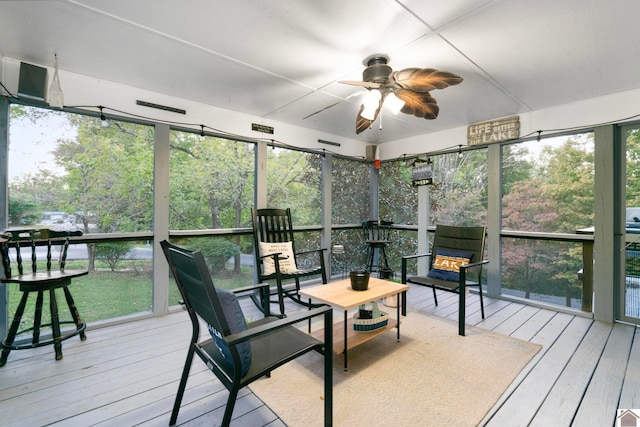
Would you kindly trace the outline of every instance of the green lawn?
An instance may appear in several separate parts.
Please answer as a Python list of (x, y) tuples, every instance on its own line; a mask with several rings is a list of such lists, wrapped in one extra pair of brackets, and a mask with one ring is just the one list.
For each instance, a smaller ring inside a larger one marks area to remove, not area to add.
[[(70, 288), (82, 319), (87, 322), (93, 322), (152, 310), (152, 287), (150, 266), (143, 266), (139, 260), (135, 266), (129, 265), (123, 262), (118, 271), (112, 272), (102, 266), (96, 266), (98, 270), (87, 275), (73, 280)], [(253, 283), (251, 268), (246, 268), (239, 276), (226, 271), (223, 277), (214, 277), (214, 282), (217, 286), (229, 289), (248, 285)], [(8, 284), (9, 306), (9, 315), (13, 316), (22, 294), (16, 284)], [(31, 296), (22, 320), (23, 327), (31, 326), (33, 322), (35, 296)], [(62, 290), (57, 290), (56, 295), (62, 320), (71, 320), (67, 309)], [(171, 278), (169, 289), (169, 306), (177, 305), (180, 299), (179, 290)], [(48, 294), (44, 299), (43, 322), (48, 322), (49, 310)], [(66, 268), (86, 268), (86, 266), (76, 266), (69, 264)]]

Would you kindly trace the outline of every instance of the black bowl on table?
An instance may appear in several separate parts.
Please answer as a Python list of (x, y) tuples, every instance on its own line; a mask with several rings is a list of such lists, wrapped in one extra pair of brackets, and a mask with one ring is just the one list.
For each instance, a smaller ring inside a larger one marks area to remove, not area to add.
[(366, 270), (356, 270), (350, 272), (350, 276), (351, 286), (353, 290), (359, 291), (363, 291), (368, 289), (368, 285), (370, 274), (370, 272)]

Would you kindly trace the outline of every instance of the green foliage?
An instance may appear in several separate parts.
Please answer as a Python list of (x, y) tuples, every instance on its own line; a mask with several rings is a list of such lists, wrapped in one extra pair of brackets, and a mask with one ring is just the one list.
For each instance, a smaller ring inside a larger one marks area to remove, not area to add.
[(33, 124), (37, 123), (41, 119), (53, 116), (62, 116), (65, 114), (57, 111), (17, 104), (13, 104), (10, 110), (10, 120), (29, 120)]
[(501, 167), (502, 193), (503, 197), (511, 193), (513, 185), (520, 182), (526, 181), (530, 179), (533, 171), (534, 164), (528, 160), (529, 152), (526, 144), (513, 144), (502, 147), (502, 169)]
[(115, 271), (118, 263), (124, 258), (131, 253), (135, 245), (131, 242), (108, 242), (95, 245), (95, 255), (97, 259), (104, 260), (110, 267), (111, 271)]
[[(57, 210), (79, 214), (85, 232), (122, 232), (151, 231), (153, 222), (153, 190), (154, 146), (153, 127), (113, 120), (106, 129), (95, 118), (30, 107), (14, 106), (11, 110), (11, 120), (36, 122), (53, 116), (58, 123), (75, 131), (75, 137), (59, 138), (54, 153), (56, 164), (63, 172), (58, 174), (45, 169), (24, 176), (10, 185), (10, 216), (12, 223), (36, 221), (42, 210)], [(543, 151), (539, 161), (530, 159), (528, 148), (536, 149), (535, 142), (504, 146), (502, 152), (502, 200), (503, 228), (515, 230), (570, 233), (593, 224), (593, 165), (592, 134), (567, 136), (561, 146)], [(250, 227), (250, 208), (254, 205), (255, 145), (250, 143), (172, 130), (170, 137), (170, 229), (178, 230)], [(487, 149), (432, 156), (434, 185), (430, 186), (430, 224), (476, 225), (486, 223), (488, 194)], [(321, 224), (323, 155), (282, 148), (270, 148), (267, 152), (267, 206), (272, 207), (291, 207), (295, 226)], [(555, 253), (539, 242), (527, 241), (509, 247), (505, 257), (504, 281), (506, 285), (532, 292), (577, 293), (575, 273), (581, 262), (579, 248), (561, 248)], [(353, 224), (368, 219), (371, 208), (370, 179), (373, 168), (364, 161), (334, 157), (332, 173), (332, 223)], [(379, 216), (399, 224), (417, 224), (418, 189), (411, 186), (411, 164), (401, 160), (384, 163), (379, 171)], [(207, 257), (215, 274), (225, 272), (227, 259), (236, 256), (234, 271), (241, 272), (238, 253), (252, 251), (252, 239), (238, 236), (231, 239), (211, 238), (193, 240)], [(640, 134), (635, 130), (627, 135), (627, 206), (640, 206)], [(360, 229), (335, 233), (336, 242), (344, 245), (352, 264), (358, 264), (366, 249)], [(398, 260), (400, 256), (415, 251), (415, 232), (397, 232), (392, 239), (390, 258)], [(297, 250), (316, 249), (321, 241), (320, 232), (305, 232), (296, 234)], [(113, 271), (124, 255), (113, 247), (97, 255), (113, 261), (110, 267)], [(545, 289), (550, 283), (556, 290)]]
[[(29, 173), (22, 176), (19, 180), (9, 183), (10, 201), (10, 215), (21, 215), (17, 212), (23, 212), (28, 215), (35, 216), (35, 221), (40, 220), (42, 211), (62, 211), (64, 206), (64, 178), (56, 175), (52, 172), (46, 169), (42, 169), (35, 173)], [(15, 207), (11, 205), (13, 202), (20, 204)]]
[[(84, 116), (69, 115), (69, 119), (77, 129), (78, 134), (76, 139), (59, 141), (54, 153), (58, 163), (66, 170), (64, 199), (66, 212), (78, 212), (87, 232), (92, 231), (101, 233), (144, 231), (151, 230), (153, 206), (153, 127), (121, 122), (110, 122), (109, 127), (102, 127), (96, 119)], [(90, 231), (90, 226), (97, 228)]]
[(364, 220), (368, 219), (370, 210), (369, 184), (370, 178), (370, 165), (364, 162), (344, 159), (335, 157), (333, 160), (332, 179), (332, 210), (331, 215), (333, 224), (359, 224)]
[(412, 167), (401, 160), (382, 164), (379, 170), (379, 204), (380, 218), (391, 221), (397, 224), (417, 224), (417, 214), (418, 192), (417, 187), (412, 187), (411, 175)]
[[(505, 229), (537, 232), (574, 233), (579, 229), (593, 225), (594, 196), (593, 189), (594, 166), (591, 134), (569, 136), (555, 148), (547, 147), (543, 149), (539, 162), (532, 162), (526, 174), (520, 174), (520, 180), (514, 180), (515, 175), (511, 173), (507, 192), (503, 195), (502, 212), (502, 224)], [(577, 273), (582, 263), (582, 247), (569, 247), (540, 240), (508, 241), (503, 244), (503, 263), (502, 280), (504, 288), (523, 290), (526, 297), (533, 293), (566, 297), (566, 306), (571, 304), (570, 298), (580, 298), (582, 285), (578, 280)], [(524, 162), (514, 157), (511, 161), (515, 164)]]
[(592, 143), (592, 134), (571, 136), (557, 149), (544, 149), (541, 165), (537, 174), (544, 179), (543, 188), (543, 197), (551, 199), (553, 203), (553, 208), (557, 213), (557, 219), (551, 231), (556, 232), (573, 233), (578, 229), (593, 226), (594, 196), (594, 165), (593, 150), (585, 148)]
[(226, 274), (226, 263), (228, 259), (240, 253), (240, 249), (239, 246), (232, 242), (223, 238), (206, 237), (204, 238), (190, 239), (188, 244), (191, 249), (201, 251), (208, 263), (211, 271), (213, 275), (222, 275)]
[[(152, 310), (152, 300), (151, 261), (144, 261), (142, 267), (146, 274), (141, 274), (134, 271), (134, 261), (124, 260), (120, 263), (120, 267), (115, 273), (103, 268), (102, 262), (98, 261), (98, 270), (87, 275), (73, 280), (70, 288), (82, 319), (87, 322), (93, 322)], [(248, 285), (253, 283), (252, 268), (244, 268), (240, 274), (227, 277), (216, 277), (215, 286), (226, 289), (232, 289)], [(22, 295), (16, 284), (8, 284), (8, 313), (14, 313)], [(30, 298), (23, 316), (21, 329), (33, 325), (33, 319), (35, 308), (35, 298)], [(178, 289), (174, 282), (169, 282), (169, 306), (176, 306), (181, 299)], [(71, 319), (68, 310), (63, 310), (64, 296), (61, 290), (56, 290), (61, 319)], [(44, 294), (44, 307), (49, 307), (48, 293)], [(75, 266), (72, 261), (67, 268), (83, 268), (84, 264)]]
[(431, 224), (443, 224), (465, 226), (485, 224), (487, 212), (487, 150), (466, 151), (460, 155), (452, 153), (434, 156), (433, 161), (433, 175), (434, 183), (430, 188), (430, 202)]
[(627, 138), (626, 142), (627, 148), (626, 156), (627, 162), (626, 166), (627, 170), (626, 191), (627, 207), (640, 207), (640, 129), (633, 129), (627, 133)]
[(9, 226), (32, 225), (40, 218), (39, 209), (36, 203), (18, 196), (9, 196)]
[(322, 196), (320, 188), (320, 183), (322, 167), (322, 156), (316, 154), (278, 148), (274, 148), (267, 151), (267, 207), (276, 208), (292, 208), (292, 222), (297, 226), (320, 224), (322, 211), (317, 207), (321, 206)]
[(170, 186), (171, 200), (170, 225), (172, 229), (236, 228), (250, 225), (250, 211), (254, 198), (254, 169), (255, 147), (245, 142), (211, 137), (201, 138), (194, 134), (174, 131), (171, 133), (170, 170)]

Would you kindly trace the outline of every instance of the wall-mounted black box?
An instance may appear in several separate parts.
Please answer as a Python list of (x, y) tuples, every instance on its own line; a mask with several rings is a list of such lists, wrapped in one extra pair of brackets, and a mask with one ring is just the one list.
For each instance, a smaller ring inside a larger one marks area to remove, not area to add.
[(47, 92), (48, 74), (47, 69), (45, 68), (22, 62), (21, 62), (20, 66), (18, 92), (19, 96), (41, 101), (45, 101)]

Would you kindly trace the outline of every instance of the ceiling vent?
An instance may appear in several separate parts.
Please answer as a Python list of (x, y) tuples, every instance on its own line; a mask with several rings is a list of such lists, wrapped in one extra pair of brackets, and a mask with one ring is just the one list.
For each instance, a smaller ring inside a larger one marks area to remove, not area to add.
[(162, 110), (181, 114), (186, 114), (186, 110), (173, 107), (166, 106), (148, 102), (139, 100), (137, 100), (136, 103), (138, 105)]

